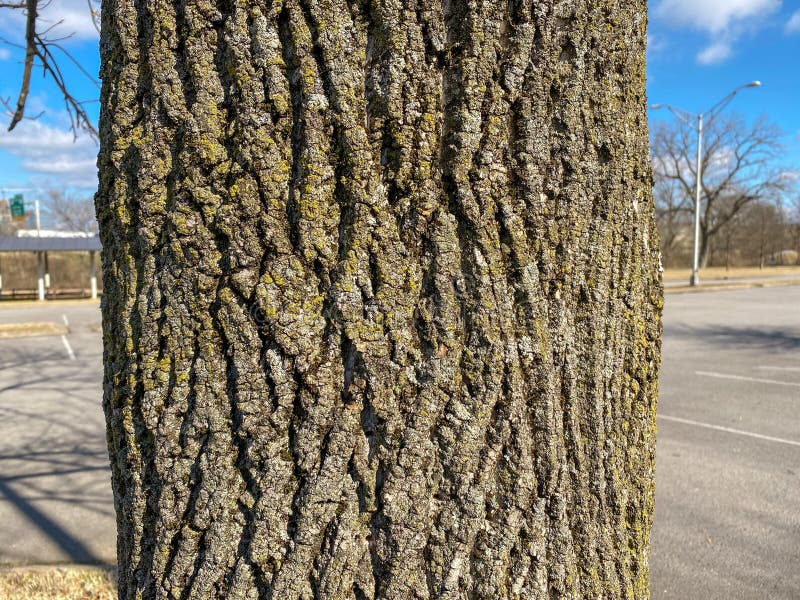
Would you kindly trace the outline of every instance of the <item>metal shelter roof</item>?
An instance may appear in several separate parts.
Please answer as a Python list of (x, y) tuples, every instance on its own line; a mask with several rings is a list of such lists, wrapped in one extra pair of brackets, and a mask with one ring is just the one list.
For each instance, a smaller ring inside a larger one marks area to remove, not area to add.
[(0, 236), (0, 252), (46, 252), (69, 251), (97, 251), (101, 250), (101, 243), (99, 237), (30, 237)]

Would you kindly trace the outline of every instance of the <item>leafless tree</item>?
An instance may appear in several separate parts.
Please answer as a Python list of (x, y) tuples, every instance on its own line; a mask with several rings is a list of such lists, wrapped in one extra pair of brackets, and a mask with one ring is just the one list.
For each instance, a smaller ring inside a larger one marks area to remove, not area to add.
[[(735, 114), (718, 116), (704, 131), (704, 146), (702, 166), (700, 236), (700, 263), (705, 267), (712, 239), (750, 203), (778, 197), (788, 189), (790, 182), (782, 175), (785, 170), (777, 163), (783, 147), (779, 142), (782, 131), (763, 116), (749, 126), (742, 117)], [(670, 203), (664, 204), (662, 194), (656, 196), (662, 200), (661, 213), (673, 215), (680, 213), (691, 218), (694, 208), (696, 173), (696, 137), (692, 128), (678, 121), (657, 123), (653, 130), (651, 149), (657, 190), (664, 189), (677, 193), (677, 197), (667, 196)]]
[(683, 190), (675, 181), (660, 177), (655, 183), (654, 190), (654, 196), (659, 234), (661, 242), (662, 262), (666, 267), (678, 266), (691, 250), (691, 214), (685, 210), (685, 196)]
[(9, 218), (5, 215), (0, 215), (0, 236), (16, 235), (17, 227), (15, 223)]
[(49, 216), (56, 229), (95, 234), (98, 230), (93, 198), (69, 194), (61, 190), (52, 190), (46, 191), (43, 203), (43, 209)]
[[(1, 38), (4, 43), (24, 50), (23, 72), (20, 78), (20, 90), (15, 102), (10, 98), (0, 98), (0, 102), (10, 120), (8, 129), (12, 131), (23, 118), (37, 118), (41, 115), (26, 115), (26, 107), (31, 86), (31, 81), (34, 68), (41, 68), (43, 75), (51, 78), (63, 96), (66, 111), (70, 118), (71, 128), (76, 136), (81, 130), (97, 137), (97, 131), (86, 109), (86, 104), (97, 99), (83, 101), (75, 97), (70, 91), (66, 77), (61, 65), (64, 60), (71, 62), (88, 78), (99, 86), (99, 82), (73, 56), (62, 43), (71, 36), (71, 32), (63, 32), (59, 26), (64, 22), (44, 23), (40, 17), (40, 11), (49, 4), (51, 0), (26, 0), (14, 2), (0, 2), (0, 9), (24, 11), (26, 18), (25, 36), (23, 45)], [(99, 18), (98, 0), (87, 0), (87, 7), (97, 27)]]
[(762, 268), (770, 264), (782, 264), (782, 252), (786, 229), (783, 211), (777, 203), (759, 201), (751, 204), (744, 213), (742, 220), (743, 237), (741, 244), (745, 252), (751, 259), (752, 264)]
[[(784, 208), (786, 247), (795, 252), (789, 255), (793, 258), (789, 264), (800, 264), (800, 193), (793, 189), (793, 193), (787, 195), (786, 200), (786, 204)], [(788, 175), (788, 179), (794, 182), (798, 182), (798, 174), (795, 172)]]
[(721, 238), (721, 249), (724, 259), (724, 266), (726, 270), (730, 269), (734, 260), (740, 255), (741, 248), (739, 247), (737, 234), (740, 233), (742, 216), (740, 213), (725, 224), (720, 230), (718, 237)]

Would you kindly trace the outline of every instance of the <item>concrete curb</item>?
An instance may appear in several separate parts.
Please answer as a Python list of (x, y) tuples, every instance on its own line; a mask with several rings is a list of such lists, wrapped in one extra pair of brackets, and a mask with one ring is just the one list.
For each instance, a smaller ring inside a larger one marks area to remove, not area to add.
[(748, 282), (734, 282), (727, 284), (702, 285), (693, 287), (688, 285), (680, 286), (664, 287), (664, 294), (676, 294), (699, 293), (723, 291), (748, 289), (755, 288), (772, 287), (800, 285), (800, 279), (785, 279), (783, 280), (767, 280)]

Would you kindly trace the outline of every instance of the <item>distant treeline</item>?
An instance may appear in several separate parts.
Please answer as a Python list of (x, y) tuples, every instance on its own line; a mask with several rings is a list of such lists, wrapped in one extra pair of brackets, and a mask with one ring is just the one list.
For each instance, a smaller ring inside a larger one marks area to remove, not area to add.
[[(715, 267), (780, 266), (800, 264), (800, 224), (791, 212), (772, 202), (757, 202), (751, 203), (736, 217), (720, 228), (715, 236), (708, 240), (708, 252), (705, 266)], [(658, 222), (662, 245), (662, 263), (667, 268), (685, 268), (691, 266), (693, 246), (693, 229), (690, 215), (685, 213), (676, 217), (664, 211), (657, 211)]]

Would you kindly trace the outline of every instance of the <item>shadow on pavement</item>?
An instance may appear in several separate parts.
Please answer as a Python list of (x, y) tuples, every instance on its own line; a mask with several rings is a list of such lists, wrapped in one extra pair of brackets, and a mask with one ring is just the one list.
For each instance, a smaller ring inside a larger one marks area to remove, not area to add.
[(756, 348), (760, 349), (789, 350), (800, 349), (800, 332), (774, 327), (699, 326), (678, 325), (672, 325), (669, 329), (669, 337), (691, 339), (727, 348)]
[(102, 370), (98, 337), (72, 336), (77, 360), (69, 360), (59, 338), (36, 338), (6, 341), (0, 345), (0, 522), (0, 565), (49, 564), (69, 563), (96, 564), (114, 563), (116, 525), (101, 400)]
[[(74, 563), (104, 563), (103, 558), (95, 554), (90, 547), (56, 520), (55, 516), (64, 514), (69, 507), (80, 506), (86, 517), (96, 520), (113, 519), (113, 507), (109, 505), (108, 494), (95, 483), (96, 479), (91, 473), (109, 471), (106, 449), (90, 449), (78, 446), (53, 450), (24, 450), (11, 454), (0, 454), (0, 500), (10, 503), (15, 509), (48, 538)], [(81, 523), (73, 523), (80, 531)]]
[(38, 527), (69, 556), (72, 561), (79, 563), (97, 563), (101, 562), (82, 542), (73, 536), (51, 519), (44, 512), (39, 510), (22, 496), (15, 491), (0, 477), (0, 493), (34, 524)]

